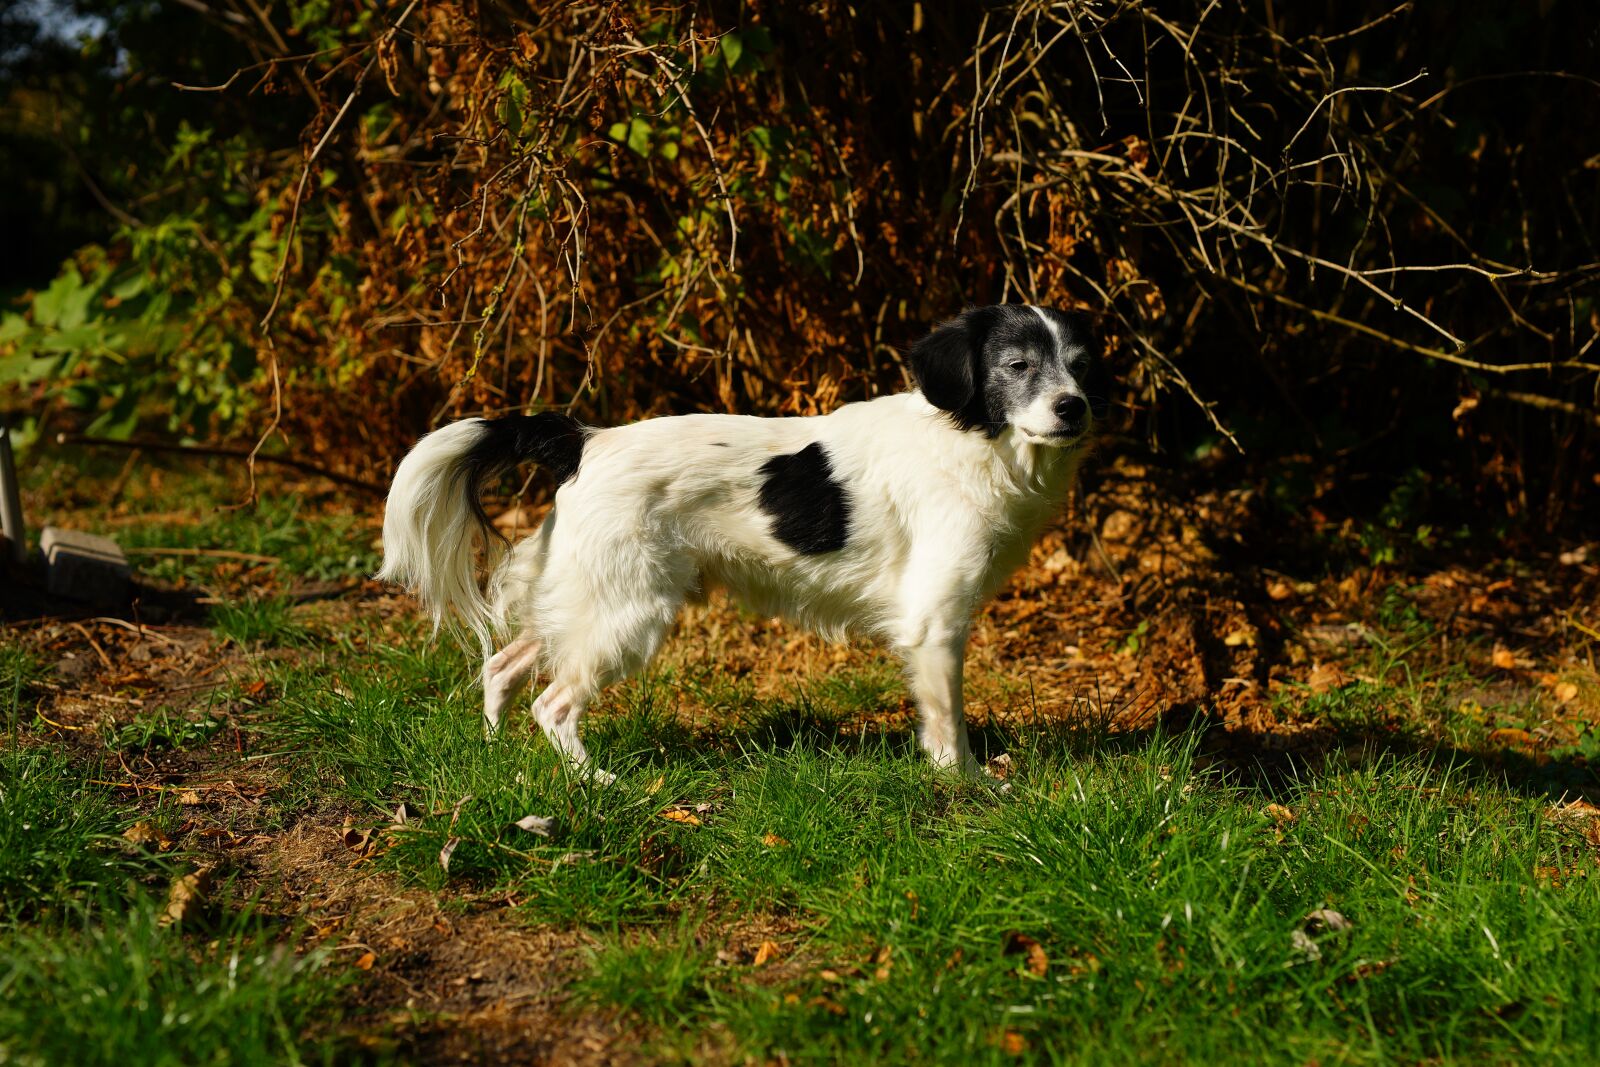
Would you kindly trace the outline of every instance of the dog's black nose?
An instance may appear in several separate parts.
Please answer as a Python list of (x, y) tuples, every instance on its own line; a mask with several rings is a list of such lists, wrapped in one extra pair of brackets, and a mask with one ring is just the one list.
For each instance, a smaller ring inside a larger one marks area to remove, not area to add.
[(1055, 402), (1054, 411), (1057, 417), (1065, 423), (1076, 423), (1082, 420), (1088, 409), (1087, 401), (1082, 397), (1074, 394), (1069, 394), (1060, 398)]

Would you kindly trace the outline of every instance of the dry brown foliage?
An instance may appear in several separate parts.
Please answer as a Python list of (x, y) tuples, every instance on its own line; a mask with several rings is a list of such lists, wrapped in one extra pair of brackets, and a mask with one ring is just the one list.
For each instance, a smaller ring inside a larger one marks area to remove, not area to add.
[[(1581, 73), (1585, 47), (1560, 31), (1565, 6), (1543, 19), (1383, 2), (1316, 10), (1280, 5), (1025, 0), (1005, 5), (502, 3), (491, 0), (410, 0), (373, 17), (356, 4), (333, 7), (346, 44), (306, 59), (285, 40), (255, 39), (260, 88), (312, 102), (299, 156), (279, 156), (261, 187), (287, 240), (262, 328), (284, 431), (317, 453), (392, 462), (419, 430), (460, 415), (566, 406), (600, 422), (695, 410), (806, 414), (904, 384), (903, 346), (965, 303), (1024, 300), (1094, 311), (1123, 378), (1123, 426), (1155, 440), (1233, 439), (1240, 421), (1275, 420), (1303, 441), (1339, 455), (1391, 435), (1420, 411), (1463, 460), (1514, 506), (1560, 518), (1593, 450), (1595, 425), (1597, 169), (1572, 137), (1566, 109), (1593, 106), (1600, 84)], [(1516, 69), (1490, 63), (1462, 25), (1517, 36)]]

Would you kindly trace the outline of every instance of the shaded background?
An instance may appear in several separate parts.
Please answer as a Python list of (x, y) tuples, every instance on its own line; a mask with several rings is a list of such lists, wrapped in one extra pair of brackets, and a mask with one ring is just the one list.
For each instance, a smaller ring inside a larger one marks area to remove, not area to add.
[(1093, 311), (1120, 381), (1110, 450), (1190, 472), (1196, 484), (1251, 484), (1282, 514), (1347, 532), (1372, 562), (1584, 528), (1594, 512), (1600, 201), (1600, 28), (1587, 4), (1406, 3), (626, 4), (402, 3), (90, 0), (7, 5), (0, 17), (0, 219), (17, 250), (1, 265), (0, 386), (28, 441), (59, 432), (263, 446), (379, 482), (420, 431), (464, 414), (561, 406), (598, 423), (697, 410), (808, 414), (905, 385), (901, 354), (922, 330), (966, 304), (1019, 299)]

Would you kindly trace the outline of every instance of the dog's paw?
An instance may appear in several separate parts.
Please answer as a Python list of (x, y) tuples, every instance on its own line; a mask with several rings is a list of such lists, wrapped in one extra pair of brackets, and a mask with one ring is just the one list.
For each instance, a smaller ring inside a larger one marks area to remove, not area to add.
[(599, 787), (608, 787), (614, 784), (617, 779), (616, 774), (592, 765), (584, 765), (578, 769), (578, 773), (585, 779), (592, 784)]

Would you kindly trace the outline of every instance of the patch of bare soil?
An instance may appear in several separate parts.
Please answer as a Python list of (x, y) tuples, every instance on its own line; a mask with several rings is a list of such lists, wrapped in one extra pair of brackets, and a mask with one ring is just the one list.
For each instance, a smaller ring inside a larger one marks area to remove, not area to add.
[(632, 1063), (638, 1037), (609, 1016), (571, 1005), (569, 989), (590, 939), (580, 930), (529, 927), (501, 900), (485, 900), (403, 886), (393, 874), (369, 867), (363, 855), (347, 846), (343, 811), (331, 809), (302, 817), (291, 829), (263, 840), (248, 855), (252, 881), (264, 888), (274, 907), (305, 922), (304, 946), (332, 950), (339, 966), (358, 972), (349, 988), (347, 1029), (357, 1041), (377, 1051), (402, 1050), (411, 1061), (434, 1063)]

